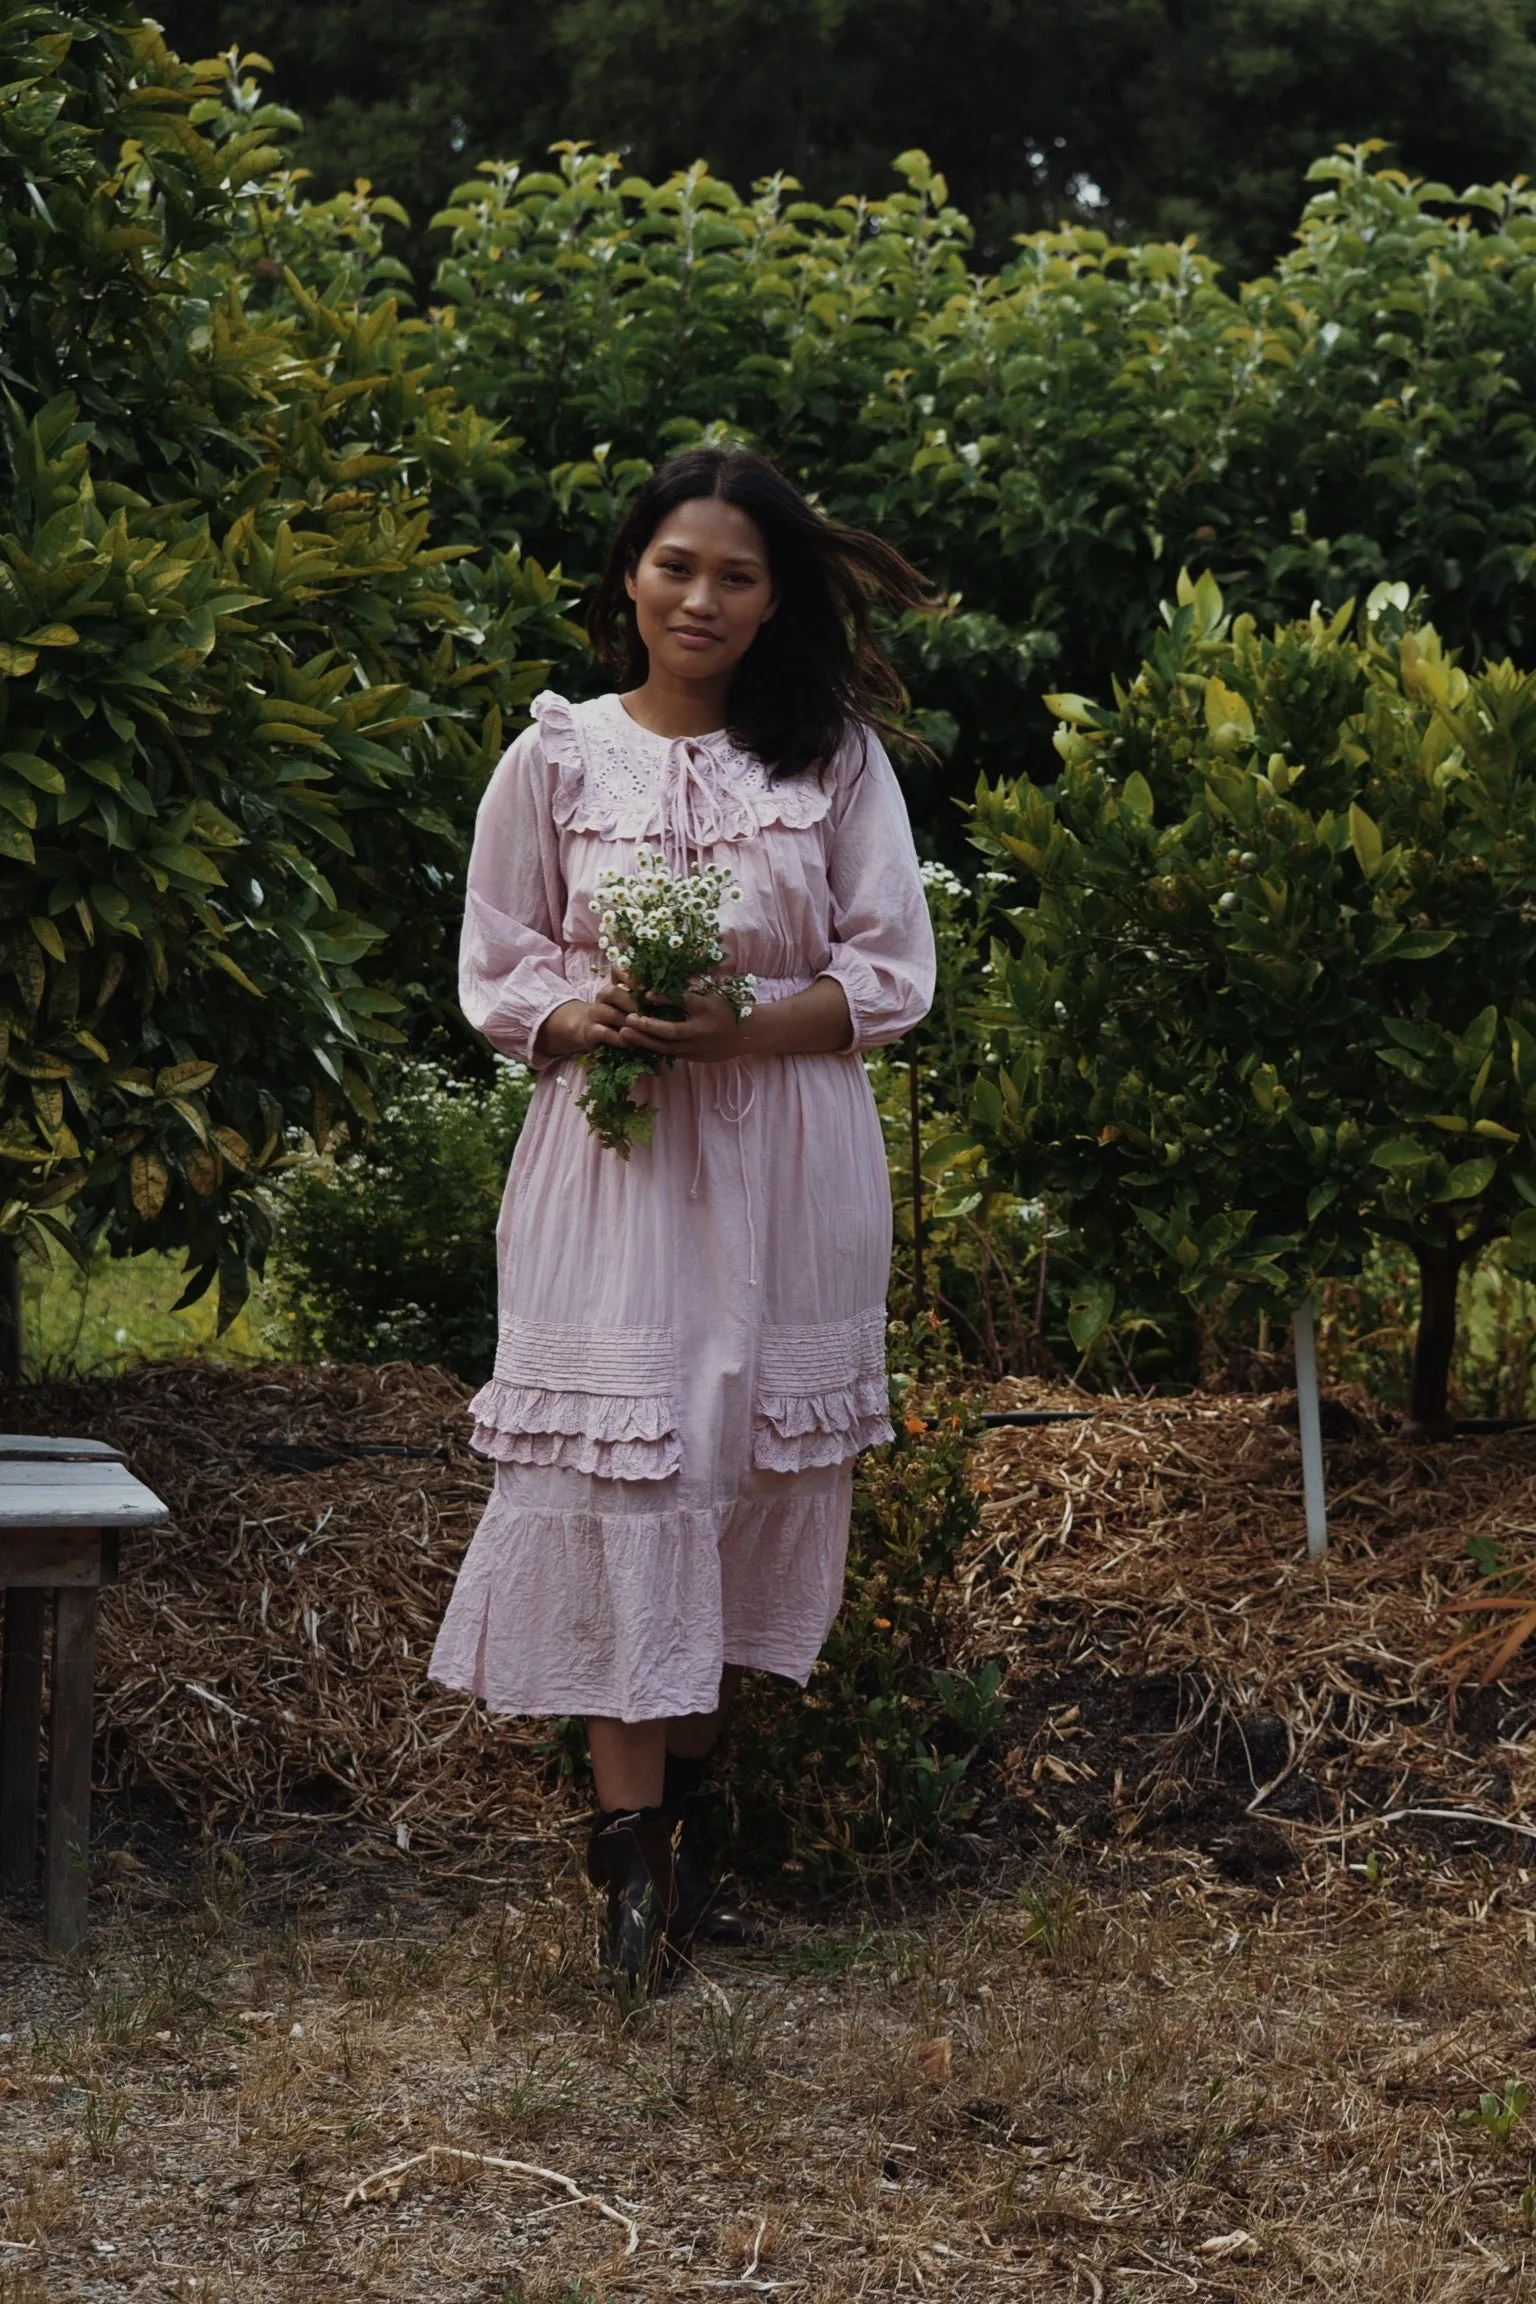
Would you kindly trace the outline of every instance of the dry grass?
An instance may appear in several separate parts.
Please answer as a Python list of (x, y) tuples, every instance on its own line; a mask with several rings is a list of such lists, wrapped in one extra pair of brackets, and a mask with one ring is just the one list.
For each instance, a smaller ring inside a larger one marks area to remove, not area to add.
[[(229, 1882), (228, 1865), (174, 1888), (132, 1867), (118, 1873), (86, 1967), (43, 1967), (19, 1934), (0, 1935), (0, 2221), (1, 2297), (305, 2299), (659, 2300), (771, 2293), (822, 2304), (898, 2295), (983, 2304), (1010, 2298), (1276, 2298), (1322, 2292), (1390, 2303), (1536, 2294), (1525, 2131), (1504, 2147), (1460, 2115), (1530, 2066), (1535, 1905), (1524, 1874), (1479, 1878), (1446, 1862), (1409, 1866), (1373, 1883), (1333, 1862), (1307, 1892), (1273, 1900), (1225, 1882), (1199, 1857), (1141, 1855), (1062, 1864), (1007, 1893), (815, 1930), (792, 1923), (621, 2025), (591, 1979), (589, 1904), (568, 1873), (525, 1869), (497, 1891), (445, 1899), (405, 1866)], [(344, 2206), (356, 2180), (436, 2145), (538, 2163), (634, 2219), (640, 2243), (538, 2182), (446, 2159), (410, 2172), (375, 2206)]]

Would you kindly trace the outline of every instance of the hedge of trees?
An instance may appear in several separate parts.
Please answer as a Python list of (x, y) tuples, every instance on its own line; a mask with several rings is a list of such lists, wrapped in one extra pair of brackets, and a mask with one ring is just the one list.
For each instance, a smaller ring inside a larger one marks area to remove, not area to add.
[[(741, 192), (697, 166), (657, 182), (583, 147), (486, 163), (435, 220), (441, 260), (424, 310), (394, 243), (405, 211), (366, 185), (314, 200), (284, 151), (297, 126), (237, 56), (186, 66), (129, 2), (0, 4), (0, 368), (7, 393), (0, 498), (0, 997), (6, 1033), (0, 1235), (25, 1247), (178, 1247), (232, 1310), (267, 1237), (261, 1189), (291, 1130), (370, 1112), (370, 1049), (452, 1028), (451, 947), (463, 846), (483, 775), (540, 680), (593, 681), (569, 608), (633, 487), (669, 447), (724, 431), (764, 445), (840, 516), (880, 526), (933, 572), (945, 604), (891, 635), (940, 769), (908, 768), (926, 848), (974, 871), (962, 804), (984, 780), (983, 830), (1023, 872), (997, 1098), (977, 1115), (998, 1163), (1024, 1185), (1110, 1127), (1091, 1173), (1141, 1210), (1101, 1263), (1146, 1240), (1199, 1287), (1292, 1289), (1367, 1231), (1394, 1228), (1455, 1263), (1496, 1232), (1522, 1240), (1529, 1059), (1514, 944), (1476, 932), (1465, 889), (1527, 903), (1526, 683), (1502, 662), (1533, 662), (1536, 195), (1519, 182), (1451, 189), (1407, 178), (1361, 147), (1318, 162), (1293, 253), (1236, 291), (1189, 240), (1126, 245), (1083, 223), (1028, 235), (998, 271), (977, 270), (972, 227), (923, 153), (901, 155), (893, 192), (814, 203), (782, 176)], [(1169, 1126), (1170, 1079), (1111, 1082), (1113, 1035), (1065, 1096), (1072, 1031), (1099, 1036), (1114, 1007), (1089, 961), (1109, 918), (1180, 981), (1244, 991), (1157, 1053), (1212, 1110)], [(1077, 939), (1083, 964), (1066, 1025), (1038, 1003)], [(1364, 922), (1397, 921), (1408, 941), (1373, 979)], [(1008, 844), (1085, 861), (1049, 887)], [(1138, 1131), (1166, 1162), (1150, 1192), (1125, 1167)], [(1372, 1058), (1354, 1083), (1326, 1051), (1353, 1033)], [(1497, 762), (1511, 763), (1508, 822), (1488, 816)], [(1330, 1151), (1302, 1140), (1337, 1095)], [(1331, 1022), (1312, 986), (1341, 974)]]

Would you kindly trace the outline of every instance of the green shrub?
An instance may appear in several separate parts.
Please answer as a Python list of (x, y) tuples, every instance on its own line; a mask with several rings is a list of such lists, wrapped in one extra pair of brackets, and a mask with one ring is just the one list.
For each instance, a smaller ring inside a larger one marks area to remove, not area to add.
[(473, 484), (486, 431), (430, 373), (418, 339), (382, 285), (315, 255), (280, 305), (265, 281), (275, 262), (244, 246), (286, 123), (230, 60), (186, 69), (127, 1), (0, 6), (0, 1063), (0, 1263), (13, 1254), (183, 1252), (193, 1296), (218, 1281), (220, 1321), (233, 1319), (268, 1246), (265, 1179), (293, 1127), (325, 1142), (332, 1115), (370, 1113), (373, 1052), (403, 1038), (392, 1018), (448, 973), (465, 836), (485, 779), (562, 632), (557, 583), (511, 552), (474, 564), (431, 532), (429, 494)]
[(509, 1161), (527, 1109), (532, 1082), (525, 1068), (501, 1059), (489, 1085), (456, 1083), (430, 1062), (397, 1065), (365, 1148), (342, 1158), (313, 1153), (288, 1173), (281, 1192), (276, 1254), (278, 1286), (292, 1314), (301, 1351), (338, 1360), (370, 1362), (405, 1359), (439, 1363), (469, 1381), (484, 1381), (493, 1363), (496, 1329), (496, 1224)]
[(898, 1411), (896, 1440), (863, 1456), (857, 1469), (844, 1604), (804, 1693), (781, 1681), (748, 1680), (733, 1730), (740, 1862), (830, 1886), (870, 1863), (903, 1864), (932, 1849), (938, 1836), (970, 1811), (967, 1780), (974, 1759), (1001, 1727), (1000, 1674), (994, 1665), (971, 1677), (948, 1670), (942, 1603), (962, 1552), (979, 1522), (966, 1467), (976, 1422), (966, 1409), (947, 1406), (931, 1417)]
[(1230, 618), (1211, 577), (1181, 582), (1165, 635), (1109, 709), (1072, 695), (1054, 697), (1062, 771), (1053, 795), (1024, 780), (978, 792), (977, 843), (1017, 875), (1016, 948), (996, 960), (994, 1026), (1011, 1057), (977, 1082), (973, 1110), (993, 1168), (1021, 1193), (1042, 1195), (1080, 1235), (1087, 1269), (1071, 1328), (1083, 1350), (1105, 1329), (1126, 1276), (1157, 1267), (1199, 1308), (1288, 1312), (1324, 1275), (1356, 1268), (1373, 1235), (1403, 1242), (1419, 1264), (1422, 1309), (1410, 1401), (1416, 1423), (1444, 1423), (1460, 1274), (1499, 1239), (1510, 1267), (1536, 1259), (1536, 926), (1525, 898), (1536, 869), (1536, 678), (1502, 662), (1463, 672), (1399, 585), (1376, 587), (1357, 618), (1349, 607), (1261, 634), (1250, 616)]

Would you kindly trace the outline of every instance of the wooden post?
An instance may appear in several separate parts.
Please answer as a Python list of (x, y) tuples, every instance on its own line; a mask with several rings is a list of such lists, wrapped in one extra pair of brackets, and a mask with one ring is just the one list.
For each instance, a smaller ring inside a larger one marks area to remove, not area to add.
[(920, 1317), (926, 1309), (926, 1297), (922, 1233), (921, 1122), (917, 1039), (914, 1035), (909, 1047), (909, 1115), (914, 1266), (914, 1298), (916, 1315)]
[(1308, 1554), (1314, 1561), (1323, 1558), (1327, 1548), (1327, 1522), (1313, 1310), (1310, 1296), (1298, 1306), (1292, 1318)]
[(42, 1589), (13, 1587), (4, 1596), (3, 1665), (0, 1669), (0, 1887), (28, 1886), (34, 1877), (37, 1838), (44, 1637), (46, 1594)]
[(20, 1259), (13, 1241), (0, 1238), (0, 1383), (13, 1392), (18, 1391), (24, 1380), (24, 1330)]
[(87, 1903), (97, 1588), (61, 1586), (57, 1591), (50, 1720), (47, 1833), (45, 1859), (45, 1934), (50, 1950), (72, 1951), (84, 1935)]

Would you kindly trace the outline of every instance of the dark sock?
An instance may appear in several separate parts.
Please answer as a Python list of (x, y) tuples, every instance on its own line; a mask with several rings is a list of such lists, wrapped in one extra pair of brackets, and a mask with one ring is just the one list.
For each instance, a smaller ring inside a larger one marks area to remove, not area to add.
[(700, 1792), (707, 1763), (705, 1757), (689, 1757), (668, 1752), (665, 1757), (664, 1802), (668, 1807), (677, 1808)]
[(661, 1820), (666, 1814), (666, 1807), (665, 1803), (635, 1808), (597, 1809), (594, 1829), (600, 1832), (611, 1828), (619, 1823), (638, 1824)]

